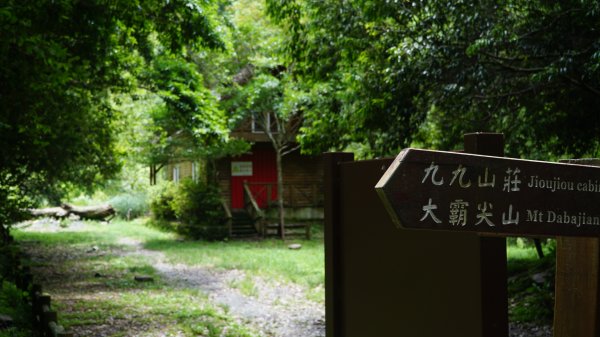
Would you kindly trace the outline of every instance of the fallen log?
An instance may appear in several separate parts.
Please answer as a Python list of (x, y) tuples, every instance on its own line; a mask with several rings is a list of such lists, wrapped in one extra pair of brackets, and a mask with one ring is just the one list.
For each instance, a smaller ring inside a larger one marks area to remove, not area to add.
[(116, 213), (113, 207), (109, 204), (89, 206), (75, 206), (67, 204), (62, 204), (61, 207), (70, 213), (78, 216), (83, 219), (95, 220), (99, 220), (110, 221), (114, 217)]
[(61, 207), (54, 207), (35, 209), (27, 209), (28, 213), (33, 217), (51, 217), (60, 219), (65, 218), (71, 215), (75, 215), (82, 219), (94, 220), (109, 221), (117, 214), (113, 207), (109, 204), (89, 206), (75, 206), (67, 204), (62, 204)]
[(51, 208), (29, 209), (28, 208), (28, 212), (31, 216), (36, 217), (45, 217), (60, 218), (64, 218), (68, 216), (69, 212), (66, 210), (60, 207), (49, 207)]

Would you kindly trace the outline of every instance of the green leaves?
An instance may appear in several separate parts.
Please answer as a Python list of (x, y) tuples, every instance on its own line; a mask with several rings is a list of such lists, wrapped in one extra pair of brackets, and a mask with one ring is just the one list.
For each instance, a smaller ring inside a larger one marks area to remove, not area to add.
[(597, 150), (596, 142), (589, 142), (600, 129), (600, 118), (593, 108), (600, 103), (599, 48), (598, 3), (593, 1), (569, 1), (565, 2), (529, 1), (478, 2), (450, 1), (377, 2), (371, 1), (338, 2), (304, 1), (285, 2), (268, 0), (269, 13), (289, 31), (286, 53), (305, 98), (301, 108), (306, 118), (300, 138), (304, 151), (318, 152), (329, 149), (342, 149), (359, 144), (370, 151), (366, 156), (393, 155), (401, 148), (413, 144), (450, 149), (460, 147), (463, 133), (474, 131), (493, 131), (506, 133), (510, 155), (544, 159), (569, 154), (574, 156), (593, 155)]
[(151, 140), (145, 141), (148, 154), (146, 161), (153, 164), (161, 164), (172, 158), (180, 160), (186, 158), (195, 159), (208, 153), (207, 148), (220, 146), (228, 140), (228, 133), (224, 114), (217, 106), (217, 99), (203, 85), (203, 78), (196, 70), (195, 65), (181, 58), (171, 55), (161, 55), (153, 63), (153, 67), (146, 76), (150, 85), (164, 104), (163, 108), (153, 110), (153, 113), (149, 116), (155, 128), (155, 132), (148, 135)]
[[(181, 112), (180, 117), (191, 123), (190, 134), (219, 139), (225, 131), (214, 98), (203, 86), (202, 79), (190, 65), (177, 65), (187, 52), (210, 48), (222, 48), (224, 44), (216, 30), (217, 5), (212, 1), (178, 0), (163, 1), (155, 0), (102, 0), (84, 1), (62, 0), (21, 1), (8, 0), (0, 4), (0, 37), (0, 140), (0, 214), (13, 214), (19, 206), (9, 201), (12, 197), (41, 192), (54, 196), (68, 184), (90, 189), (118, 173), (123, 147), (116, 147), (118, 125), (112, 99), (116, 93), (130, 92), (143, 80), (144, 71), (159, 55), (172, 55), (174, 70), (162, 69), (171, 80), (155, 72), (158, 91), (170, 109)], [(9, 218), (2, 218), (0, 222), (5, 223)], [(219, 124), (215, 131), (212, 124)]]

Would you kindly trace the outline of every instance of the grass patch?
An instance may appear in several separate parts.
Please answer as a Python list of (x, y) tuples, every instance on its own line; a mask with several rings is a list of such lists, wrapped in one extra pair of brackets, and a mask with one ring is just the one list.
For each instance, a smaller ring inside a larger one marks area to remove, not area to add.
[(280, 281), (296, 283), (309, 289), (309, 299), (322, 303), (324, 302), (324, 246), (322, 240), (296, 240), (303, 245), (301, 250), (292, 250), (288, 249), (289, 242), (285, 242), (275, 239), (256, 241), (249, 241), (208, 242), (198, 241), (178, 242), (171, 240), (152, 240), (146, 243), (145, 248), (165, 252), (169, 262), (231, 270), (233, 269), (242, 270), (251, 276), (257, 276)]
[(296, 251), (288, 249), (289, 244), (280, 240), (268, 240), (253, 242), (176, 242), (169, 240), (156, 240), (146, 243), (146, 248), (164, 252), (172, 263), (181, 263), (189, 265), (199, 265), (227, 269), (237, 269), (252, 272), (263, 276), (280, 277), (288, 281), (313, 287), (323, 284), (324, 276), (324, 250), (322, 242), (312, 241), (300, 241), (303, 247)]
[[(228, 337), (256, 337), (256, 336), (223, 313), (223, 311), (210, 305), (205, 295), (198, 291), (177, 289), (163, 286), (159, 289), (149, 289), (132, 292), (103, 293), (104, 300), (99, 299), (78, 301), (76, 305), (70, 307), (64, 304), (58, 307), (67, 313), (61, 315), (62, 321), (67, 328), (90, 325), (103, 325), (109, 322), (122, 321), (127, 323), (130, 330), (125, 335), (131, 335), (132, 331), (142, 336), (146, 332), (155, 332), (159, 330), (165, 335), (183, 332), (185, 336)], [(110, 336), (118, 336), (125, 333), (116, 331)]]
[(554, 297), (555, 262), (556, 258), (554, 240), (548, 240), (543, 246), (544, 258), (539, 258), (533, 245), (529, 240), (521, 238), (509, 238), (507, 250), (508, 260), (508, 269), (509, 317), (511, 321), (551, 324), (553, 319)]
[[(190, 335), (210, 335), (229, 327), (235, 330), (222, 312), (209, 306), (201, 294), (166, 288), (154, 270), (152, 263), (143, 256), (126, 254), (132, 247), (123, 244), (123, 238), (141, 244), (148, 249), (163, 252), (168, 260), (173, 263), (230, 270), (242, 270), (245, 275), (229, 284), (247, 296), (257, 296), (256, 277), (279, 282), (288, 282), (298, 284), (308, 289), (307, 298), (319, 303), (324, 303), (324, 246), (322, 238), (322, 226), (313, 226), (314, 240), (293, 240), (303, 245), (301, 250), (288, 250), (289, 243), (276, 239), (253, 241), (229, 241), (217, 242), (195, 241), (182, 241), (175, 235), (147, 226), (147, 218), (130, 222), (118, 221), (110, 224), (86, 223), (84, 230), (70, 226), (58, 232), (34, 232), (14, 231), (18, 240), (33, 241), (44, 247), (69, 247), (76, 258), (66, 261), (63, 267), (70, 271), (81, 265), (79, 259), (85, 260), (87, 268), (81, 281), (91, 284), (99, 284), (108, 291), (124, 291), (122, 299), (104, 304), (104, 309), (115, 310), (111, 305), (120, 305), (136, 315), (156, 314), (166, 321), (175, 320), (178, 328)], [(552, 321), (554, 297), (555, 241), (549, 240), (544, 245), (545, 258), (539, 259), (531, 240), (522, 238), (509, 238), (507, 249), (508, 261), (509, 313), (511, 321), (548, 323)], [(153, 283), (136, 283), (132, 276), (141, 274), (152, 276), (157, 281)], [(188, 308), (179, 307), (167, 297), (186, 302), (188, 297), (195, 300)], [(85, 250), (97, 245), (99, 253), (88, 254)], [(86, 320), (100, 319), (90, 313)], [(239, 337), (245, 335), (238, 331)]]
[[(45, 290), (53, 295), (53, 305), (59, 313), (61, 325), (85, 335), (130, 336), (165, 335), (217, 337), (258, 337), (255, 333), (229, 317), (224, 309), (213, 305), (203, 292), (168, 286), (154, 270), (152, 257), (130, 253), (134, 244), (150, 241), (168, 241), (176, 243), (176, 236), (145, 226), (143, 220), (129, 222), (119, 221), (108, 224), (90, 222), (52, 231), (39, 232), (15, 229), (14, 236), (25, 246), (29, 246), (42, 258), (33, 263), (36, 274), (50, 281), (44, 283)], [(154, 282), (134, 282), (134, 275), (147, 275), (153, 277)]]
[(230, 287), (238, 289), (243, 295), (250, 297), (257, 297), (258, 291), (257, 291), (255, 283), (252, 277), (248, 275), (245, 275), (242, 279), (238, 280), (235, 280), (230, 283)]
[(15, 284), (7, 281), (2, 281), (2, 277), (0, 277), (0, 314), (7, 315), (13, 319), (13, 326), (0, 330), (0, 337), (23, 337), (36, 336), (38, 335), (34, 330), (32, 325), (33, 319), (32, 308), (28, 302), (28, 294), (18, 289)]
[[(226, 241), (216, 242), (194, 241), (179, 241), (178, 236), (147, 225), (148, 219), (138, 219), (134, 221), (117, 221), (107, 224), (96, 222), (86, 222), (83, 230), (72, 224), (57, 232), (35, 232), (15, 230), (14, 235), (17, 240), (35, 242), (48, 247), (67, 246), (84, 250), (96, 247), (101, 251), (109, 251), (117, 249), (128, 249), (118, 242), (124, 238), (134, 239), (149, 249), (164, 252), (170, 262), (196, 266), (242, 270), (252, 276), (259, 276), (302, 285), (310, 289), (309, 299), (324, 302), (324, 250), (322, 226), (312, 226), (313, 240), (293, 240), (303, 245), (301, 250), (288, 250), (289, 243), (276, 239), (253, 241)], [(126, 261), (113, 257), (108, 263), (114, 264), (114, 268), (124, 268), (131, 265), (131, 261)], [(98, 273), (107, 273), (102, 268), (98, 267)]]

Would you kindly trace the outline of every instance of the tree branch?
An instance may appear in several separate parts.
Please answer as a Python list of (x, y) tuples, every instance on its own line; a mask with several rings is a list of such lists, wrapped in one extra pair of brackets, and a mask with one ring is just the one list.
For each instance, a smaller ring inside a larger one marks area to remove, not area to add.
[(570, 13), (575, 12), (581, 11), (581, 8), (573, 8), (566, 11), (559, 13), (550, 23), (545, 25), (542, 27), (532, 31), (524, 33), (517, 38), (521, 40), (537, 34), (547, 30), (553, 26), (563, 17)]
[(483, 53), (483, 54), (491, 58), (493, 63), (505, 68), (508, 69), (519, 72), (523, 72), (532, 73), (539, 72), (545, 70), (545, 67), (537, 67), (529, 68), (514, 66), (501, 61), (509, 61), (508, 59), (504, 59), (501, 57), (492, 54), (487, 52)]
[(284, 156), (289, 154), (299, 149), (300, 148), (300, 144), (296, 144), (295, 146), (287, 150), (282, 152), (281, 155)]
[(578, 80), (572, 77), (567, 75), (563, 75), (564, 78), (568, 80), (572, 83), (576, 85), (584, 88), (596, 95), (600, 96), (600, 89), (593, 87), (588, 84)]
[(503, 98), (522, 95), (535, 90), (539, 87), (537, 86), (531, 86), (521, 90), (498, 94), (494, 95), (474, 95), (473, 97), (477, 99), (481, 99), (485, 100), (490, 99)]

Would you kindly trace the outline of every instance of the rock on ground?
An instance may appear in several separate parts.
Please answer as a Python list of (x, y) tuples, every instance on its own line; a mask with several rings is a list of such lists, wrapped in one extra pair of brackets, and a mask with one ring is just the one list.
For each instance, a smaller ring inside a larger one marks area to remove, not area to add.
[(531, 323), (510, 323), (509, 328), (509, 337), (553, 337), (553, 331), (551, 326), (543, 325), (539, 325)]

